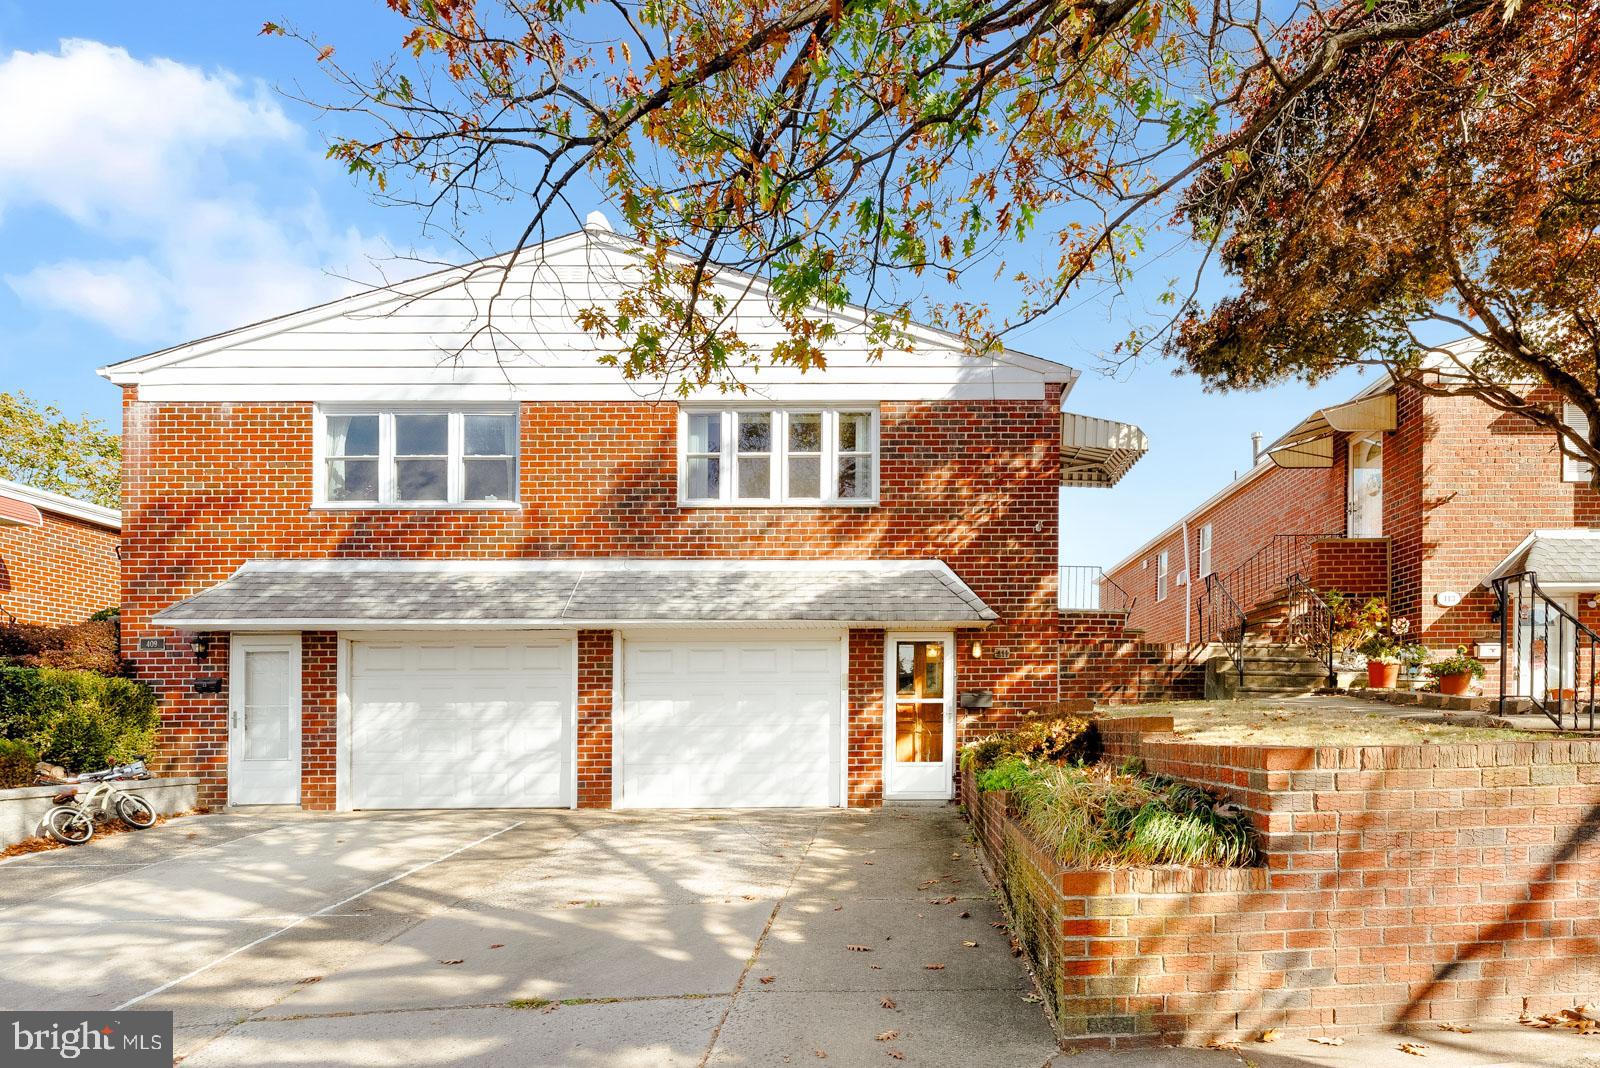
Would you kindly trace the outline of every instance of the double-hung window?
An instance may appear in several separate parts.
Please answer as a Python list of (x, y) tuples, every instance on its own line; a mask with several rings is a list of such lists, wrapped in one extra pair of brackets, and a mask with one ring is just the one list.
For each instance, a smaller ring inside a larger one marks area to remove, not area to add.
[(1163, 550), (1158, 554), (1157, 561), (1156, 588), (1156, 601), (1164, 600), (1168, 594), (1169, 564), (1169, 551)]
[(685, 408), (680, 411), (679, 501), (687, 505), (788, 505), (843, 506), (875, 504), (878, 496), (878, 413), (872, 408)]
[(511, 410), (387, 409), (352, 409), (321, 410), (317, 430), (317, 482), (315, 496), (318, 505), (341, 507), (491, 507), (515, 504), (517, 479), (517, 415)]
[(1201, 579), (1211, 574), (1213, 570), (1213, 524), (1207, 523), (1200, 527), (1198, 535), (1198, 573)]

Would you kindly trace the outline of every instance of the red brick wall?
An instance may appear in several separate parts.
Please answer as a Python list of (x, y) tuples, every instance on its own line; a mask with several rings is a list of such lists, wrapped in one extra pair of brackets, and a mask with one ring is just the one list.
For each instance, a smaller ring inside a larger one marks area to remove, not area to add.
[(1336, 591), (1355, 598), (1387, 597), (1390, 591), (1391, 575), (1391, 541), (1387, 538), (1352, 539), (1342, 538), (1319, 541), (1312, 546), (1308, 580), (1318, 591)]
[[(1496, 604), (1492, 593), (1480, 581), (1535, 528), (1600, 527), (1600, 497), (1585, 484), (1561, 482), (1561, 461), (1553, 434), (1518, 416), (1500, 413), (1473, 399), (1426, 397), (1422, 405), (1421, 431), (1425, 441), (1419, 602), (1413, 622), (1421, 625), (1420, 640), (1441, 652), (1476, 641), (1499, 641), (1499, 624), (1491, 619)], [(1437, 594), (1446, 590), (1463, 594), (1461, 604), (1448, 609), (1435, 604)], [(1498, 664), (1492, 664), (1485, 692), (1497, 686)]]
[[(128, 390), (124, 406), (124, 653), (192, 725), (209, 717), (210, 731), (168, 737), (170, 769), (218, 776), (220, 766), (209, 759), (225, 718), (225, 697), (199, 701), (184, 693), (195, 674), (184, 650), (138, 651), (138, 638), (162, 633), (149, 624), (156, 611), (227, 578), (245, 560), (260, 558), (533, 558), (603, 556), (671, 557), (940, 558), (1002, 616), (982, 640), (1005, 656), (958, 660), (960, 688), (994, 688), (996, 704), (984, 717), (962, 720), (980, 731), (1056, 699), (1059, 387), (1037, 402), (888, 402), (881, 405), (880, 506), (871, 509), (679, 508), (676, 498), (676, 407), (670, 403), (533, 402), (521, 406), (520, 510), (508, 511), (317, 510), (312, 507), (312, 405), (305, 403), (139, 403)], [(881, 641), (873, 685), (881, 690)]]
[[(1225, 577), (1277, 534), (1341, 534), (1345, 529), (1345, 511), (1347, 452), (1341, 440), (1336, 442), (1334, 467), (1326, 470), (1272, 468), (1246, 483), (1189, 522), (1189, 566), (1194, 581), (1192, 601), (1177, 580), (1185, 565), (1182, 529), (1173, 531), (1109, 576), (1136, 600), (1128, 625), (1144, 631), (1146, 640), (1160, 644), (1186, 641), (1185, 620), (1191, 621), (1187, 640), (1200, 641), (1194, 620), (1195, 605), (1203, 592), (1203, 577), (1198, 575), (1199, 529), (1208, 522), (1213, 526), (1212, 571)], [(1163, 548), (1169, 552), (1170, 567), (1167, 598), (1157, 601), (1157, 557)]]
[(0, 527), (0, 621), (8, 617), (16, 622), (52, 626), (82, 622), (96, 612), (120, 604), (119, 532), (78, 519), (42, 510), (42, 527)]
[[(1298, 1033), (1338, 1033), (1432, 1020), (1513, 1018), (1527, 1007), (1538, 1013), (1592, 1000), (1600, 992), (1600, 916), (1593, 900), (1600, 879), (1600, 741), (1296, 749), (1193, 744), (1159, 734), (1141, 734), (1138, 721), (1100, 721), (1109, 760), (1141, 757), (1148, 768), (1225, 792), (1249, 811), (1259, 830), (1266, 862), (1264, 870), (1065, 872), (1035, 846), (1020, 845), (1004, 815), (1002, 795), (982, 795), (974, 824), (1004, 886), (1055, 889), (1046, 916), (1050, 998), (1062, 1035), (1075, 1045), (1142, 1045), (1245, 1038), (1267, 1026)], [(1170, 720), (1145, 720), (1144, 730), (1170, 729)]]
[(1071, 612), (1063, 615), (1059, 665), (1060, 678), (1059, 687), (1061, 699), (1088, 699), (1100, 704), (1121, 704), (1202, 698), (1204, 689), (1205, 664), (1198, 656), (1201, 646), (1149, 643), (1140, 634), (1128, 632), (1120, 613)]
[(336, 807), (337, 763), (337, 632), (307, 632), (302, 634), (301, 651), (301, 668), (302, 672), (301, 801), (303, 808), (330, 811)]
[(611, 808), (613, 757), (612, 738), (613, 676), (613, 632), (608, 630), (585, 630), (579, 632), (577, 643), (578, 703), (577, 714), (577, 801), (580, 807)]
[(847, 771), (848, 803), (851, 807), (880, 805), (883, 801), (884, 717), (886, 659), (884, 631), (873, 629), (851, 629), (848, 636), (848, 666)]

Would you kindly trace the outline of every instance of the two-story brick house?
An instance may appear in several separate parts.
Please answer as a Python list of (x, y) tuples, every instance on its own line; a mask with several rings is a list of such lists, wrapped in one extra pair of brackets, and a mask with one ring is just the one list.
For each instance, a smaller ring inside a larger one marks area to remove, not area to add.
[[(951, 336), (918, 327), (914, 346), (874, 359), (860, 319), (843, 316), (824, 371), (750, 370), (747, 392), (675, 394), (673, 382), (626, 382), (574, 322), (579, 308), (613, 299), (630, 247), (598, 224), (523, 254), (508, 278), (497, 260), (354, 297), (122, 363), (101, 372), (125, 390), (124, 635), (127, 655), (162, 694), (165, 764), (202, 777), (208, 803), (297, 803), (307, 807), (860, 805), (951, 796), (956, 743), (1056, 698), (1058, 492), (1066, 476), (1088, 482), (1097, 463), (1111, 482), (1130, 461), (1118, 442), (1063, 445), (1062, 399), (1078, 375), (1071, 367), (1015, 352), (975, 359)], [(776, 335), (759, 284), (727, 282), (740, 332), (757, 347)]]
[[(1208, 578), (1230, 588), (1244, 607), (1280, 593), (1283, 578), (1297, 573), (1318, 590), (1383, 596), (1424, 645), (1441, 654), (1463, 644), (1477, 648), (1488, 664), (1485, 693), (1497, 693), (1502, 662), (1509, 667), (1508, 694), (1539, 695), (1561, 679), (1568, 690), (1579, 670), (1581, 623), (1595, 625), (1595, 593), (1600, 587), (1600, 497), (1589, 487), (1587, 470), (1562, 457), (1553, 434), (1522, 417), (1500, 412), (1473, 398), (1438, 396), (1382, 379), (1346, 401), (1311, 413), (1262, 450), (1251, 470), (1197, 506), (1105, 573), (1136, 601), (1129, 622), (1153, 642), (1198, 643), (1212, 640), (1216, 617), (1203, 616)], [(1555, 608), (1511, 592), (1502, 646), (1502, 610), (1492, 580), (1530, 570), (1542, 572), (1541, 586)], [(1552, 653), (1564, 645), (1564, 665)]]
[(119, 538), (121, 521), (119, 511), (0, 478), (0, 622), (54, 626), (83, 622), (95, 613), (118, 606), (120, 596)]

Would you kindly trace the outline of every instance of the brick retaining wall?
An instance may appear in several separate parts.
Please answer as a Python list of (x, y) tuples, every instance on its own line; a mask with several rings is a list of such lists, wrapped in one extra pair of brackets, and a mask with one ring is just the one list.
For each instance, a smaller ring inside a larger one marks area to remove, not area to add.
[(1068, 1044), (1119, 1046), (1243, 1037), (1272, 1026), (1292, 1033), (1341, 1033), (1414, 1022), (1513, 1017), (1525, 1009), (1541, 1013), (1600, 997), (1600, 741), (1540, 741), (1486, 744), (1302, 748), (1194, 744), (1172, 737), (1165, 716), (1100, 722), (1108, 760), (1140, 757), (1148, 768), (1223, 792), (1247, 810), (1261, 834), (1265, 867), (1251, 870), (1065, 871), (1006, 816), (1004, 794), (979, 794), (963, 782), (974, 827)]

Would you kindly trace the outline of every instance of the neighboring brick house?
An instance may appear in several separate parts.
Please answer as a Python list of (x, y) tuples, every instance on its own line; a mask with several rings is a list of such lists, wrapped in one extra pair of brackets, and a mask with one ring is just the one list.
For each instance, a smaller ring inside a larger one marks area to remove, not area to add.
[[(297, 803), (309, 808), (560, 805), (617, 806), (861, 805), (951, 797), (956, 743), (1057, 699), (1057, 494), (1064, 482), (1114, 481), (1132, 460), (1115, 424), (1078, 426), (1064, 445), (1062, 401), (1079, 372), (1020, 352), (974, 359), (950, 335), (914, 327), (915, 348), (873, 358), (859, 318), (842, 317), (824, 371), (751, 371), (749, 392), (675, 394), (672, 382), (631, 382), (597, 360), (605, 349), (572, 323), (579, 308), (612, 299), (631, 248), (598, 224), (523, 254), (487, 334), (481, 311), (503, 275), (497, 260), (355, 297), (116, 365), (101, 372), (124, 389), (125, 653), (162, 696), (167, 765), (202, 777), (206, 803)], [(730, 286), (739, 331), (756, 346), (776, 338), (761, 290)]]
[[(1384, 380), (1370, 386), (1346, 403), (1318, 410), (1262, 451), (1254, 467), (1105, 573), (1136, 600), (1129, 622), (1153, 642), (1208, 641), (1198, 608), (1211, 573), (1247, 602), (1274, 594), (1274, 580), (1295, 571), (1320, 590), (1384, 596), (1424, 645), (1443, 654), (1462, 644), (1477, 647), (1491, 669), (1484, 692), (1495, 693), (1499, 682), (1501, 629), (1499, 604), (1490, 579), (1521, 570), (1535, 544), (1548, 556), (1554, 543), (1566, 557), (1600, 538), (1600, 498), (1588, 485), (1588, 472), (1562, 457), (1553, 434), (1522, 417), (1500, 412), (1473, 398), (1437, 396)], [(1508, 675), (1508, 693), (1543, 690), (1545, 653), (1542, 610), (1513, 603), (1505, 653), (1523, 668)], [(1593, 623), (1590, 601), (1600, 588), (1600, 566), (1583, 576), (1554, 572), (1547, 560), (1545, 590), (1577, 618)]]
[(121, 595), (121, 569), (118, 555), (121, 521), (118, 511), (0, 478), (0, 622), (54, 626), (82, 622), (95, 613), (119, 605)]

